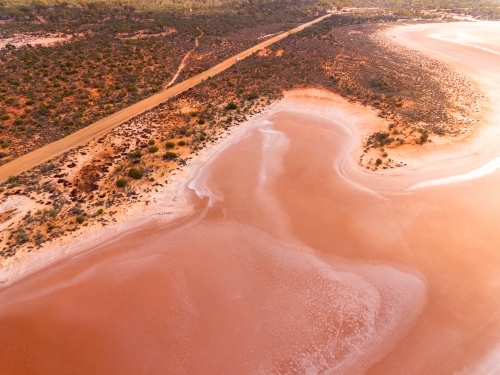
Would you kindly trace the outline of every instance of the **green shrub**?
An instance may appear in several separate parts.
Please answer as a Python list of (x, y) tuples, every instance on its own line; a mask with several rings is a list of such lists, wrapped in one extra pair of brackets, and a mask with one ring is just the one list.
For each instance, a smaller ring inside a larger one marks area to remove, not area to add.
[(122, 178), (116, 181), (116, 185), (121, 188), (122, 187), (126, 186), (128, 182), (126, 179)]
[(175, 147), (175, 143), (170, 141), (171, 142), (167, 142), (166, 145), (167, 148), (171, 148)]
[(382, 164), (383, 161), (381, 161), (383, 160), (379, 158), (376, 160), (376, 164), (377, 166)]
[(422, 131), (421, 129), (421, 135), (420, 139), (421, 143), (422, 144), (426, 143), (428, 140), (429, 134), (427, 130), (423, 129)]
[(25, 104), (30, 106), (34, 104), (34, 101), (32, 100), (27, 100)]
[(176, 153), (168, 151), (168, 152), (165, 153), (163, 157), (166, 160), (172, 160), (178, 157), (178, 155)]
[(4, 149), (9, 147), (9, 144), (5, 142), (4, 142), (0, 144), (0, 147)]
[(236, 104), (234, 102), (230, 102), (226, 107), (226, 109), (230, 110), (234, 110), (238, 108)]
[(99, 215), (102, 215), (104, 211), (101, 207), (97, 212)]
[(151, 145), (155, 145), (155, 140), (149, 140), (148, 144)]
[(129, 171), (129, 176), (135, 179), (141, 179), (143, 176), (143, 171), (139, 169), (135, 168), (131, 168)]
[(85, 220), (84, 216), (79, 216), (77, 217), (76, 218), (76, 222), (80, 224), (84, 222)]
[(133, 158), (141, 158), (142, 156), (142, 152), (139, 150), (137, 150), (133, 152), (128, 154), (128, 157)]
[(160, 149), (156, 146), (152, 146), (149, 148), (149, 152), (152, 153), (154, 153), (158, 151)]
[(186, 144), (187, 143), (183, 140), (182, 140), (178, 142), (178, 145), (181, 146), (185, 146)]
[(259, 98), (259, 95), (256, 93), (254, 92), (248, 95), (247, 96), (247, 100), (254, 100)]
[(203, 118), (201, 118), (196, 122), (201, 125), (205, 124), (206, 120)]
[(0, 120), (9, 120), (10, 118), (10, 116), (6, 114), (4, 116), (3, 114), (0, 118)]

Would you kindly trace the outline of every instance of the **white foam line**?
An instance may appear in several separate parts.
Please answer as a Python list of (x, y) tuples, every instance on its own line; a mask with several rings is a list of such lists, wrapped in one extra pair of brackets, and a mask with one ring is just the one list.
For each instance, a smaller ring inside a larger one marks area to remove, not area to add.
[(189, 180), (187, 187), (193, 190), (199, 198), (208, 197), (209, 201), (208, 205), (212, 207), (215, 202), (224, 200), (222, 196), (218, 196), (209, 188), (207, 180), (208, 176), (206, 171), (224, 150), (233, 145), (240, 142), (243, 139), (249, 136), (250, 130), (255, 127), (264, 126), (272, 123), (265, 119), (253, 119), (248, 121), (238, 129), (239, 131), (235, 132), (223, 141), (213, 155), (211, 155), (207, 162), (202, 165), (196, 172), (193, 178)]
[(465, 40), (476, 41), (487, 44), (491, 44), (496, 45), (495, 43), (488, 42), (476, 37), (470, 37), (464, 33), (456, 33), (459, 37), (456, 39), (445, 38), (442, 34), (430, 34), (429, 37), (440, 40), (453, 43), (480, 49), (500, 56), (500, 52), (484, 47), (473, 44), (467, 43), (466, 44)]
[(467, 181), (477, 179), (487, 175), (491, 174), (497, 170), (500, 166), (500, 157), (497, 157), (476, 170), (471, 171), (467, 173), (433, 180), (424, 181), (410, 187), (405, 191), (415, 190), (428, 187), (443, 185), (454, 183)]

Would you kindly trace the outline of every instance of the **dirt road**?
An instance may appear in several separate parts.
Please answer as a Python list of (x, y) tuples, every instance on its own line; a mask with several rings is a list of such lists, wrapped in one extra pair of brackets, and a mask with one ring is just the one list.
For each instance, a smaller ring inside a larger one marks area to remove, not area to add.
[(180, 83), (160, 93), (156, 94), (117, 112), (93, 124), (60, 140), (56, 141), (20, 157), (0, 167), (0, 182), (5, 181), (9, 176), (13, 176), (30, 169), (40, 164), (74, 148), (87, 143), (92, 139), (101, 136), (114, 128), (135, 117), (155, 107), (173, 97), (195, 86), (210, 76), (215, 76), (235, 64), (238, 58), (243, 59), (255, 52), (272, 44), (286, 37), (291, 34), (298, 32), (332, 15), (328, 14), (311, 21), (303, 24), (291, 30), (275, 36), (244, 51), (195, 76)]

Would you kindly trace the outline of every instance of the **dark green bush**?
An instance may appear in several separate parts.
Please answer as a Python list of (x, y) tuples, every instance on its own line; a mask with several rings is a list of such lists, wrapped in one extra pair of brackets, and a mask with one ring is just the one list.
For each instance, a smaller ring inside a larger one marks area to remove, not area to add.
[(129, 176), (135, 179), (141, 179), (143, 176), (143, 171), (139, 169), (135, 168), (131, 168), (129, 171)]
[(254, 100), (259, 98), (259, 95), (256, 93), (254, 92), (248, 95), (247, 96), (247, 100)]
[(185, 146), (186, 144), (187, 143), (183, 140), (182, 140), (178, 142), (178, 145), (181, 146)]
[(428, 140), (429, 134), (427, 130), (423, 129), (422, 131), (421, 129), (421, 135), (420, 140), (421, 144), (423, 144), (427, 142)]
[(378, 166), (378, 165), (382, 164), (383, 160), (382, 162), (382, 159), (378, 158), (376, 161), (376, 165)]
[(116, 181), (116, 185), (119, 187), (123, 187), (127, 185), (128, 181), (126, 179), (122, 178)]
[(155, 140), (149, 140), (148, 143), (150, 145), (155, 145)]
[(176, 153), (172, 152), (168, 151), (170, 152), (166, 152), (163, 157), (166, 160), (172, 160), (178, 157), (178, 155)]
[(175, 143), (170, 141), (171, 142), (167, 142), (166, 145), (167, 148), (171, 148), (175, 147)]
[(149, 148), (149, 152), (152, 153), (154, 153), (158, 151), (160, 149), (156, 146), (152, 146)]
[(84, 222), (85, 220), (86, 219), (82, 216), (78, 216), (77, 218), (76, 216), (76, 222), (80, 224)]
[(234, 102), (230, 102), (226, 107), (226, 109), (230, 110), (234, 110), (238, 108), (236, 104)]

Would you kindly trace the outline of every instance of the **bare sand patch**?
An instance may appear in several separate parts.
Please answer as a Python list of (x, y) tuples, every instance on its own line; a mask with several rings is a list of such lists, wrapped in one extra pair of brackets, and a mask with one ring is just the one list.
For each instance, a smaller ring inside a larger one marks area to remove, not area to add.
[(10, 38), (0, 39), (0, 49), (6, 48), (7, 45), (12, 45), (16, 47), (22, 47), (28, 45), (37, 45), (48, 46), (67, 41), (71, 39), (72, 35), (50, 34), (44, 36), (25, 34), (18, 34)]

